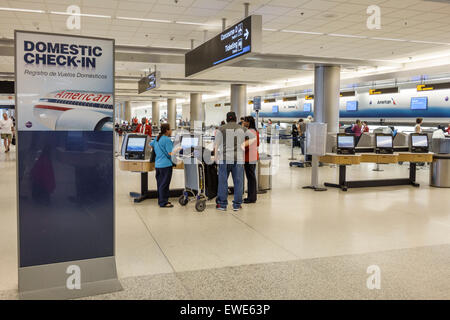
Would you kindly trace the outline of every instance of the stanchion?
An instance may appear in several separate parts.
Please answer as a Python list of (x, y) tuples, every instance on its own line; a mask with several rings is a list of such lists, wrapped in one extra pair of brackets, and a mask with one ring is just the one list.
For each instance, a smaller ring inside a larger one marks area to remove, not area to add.
[(372, 169), (372, 171), (381, 172), (385, 171), (383, 170), (382, 170), (379, 163), (377, 163), (376, 166), (376, 168)]

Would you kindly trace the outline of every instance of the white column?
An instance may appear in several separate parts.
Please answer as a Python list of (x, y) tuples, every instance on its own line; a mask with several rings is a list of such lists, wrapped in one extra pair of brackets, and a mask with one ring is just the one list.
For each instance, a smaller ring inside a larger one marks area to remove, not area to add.
[(131, 103), (130, 101), (126, 101), (124, 104), (124, 118), (123, 120), (127, 121), (129, 124), (131, 121)]
[(191, 93), (190, 96), (190, 119), (191, 129), (193, 129), (196, 122), (199, 123), (201, 122), (203, 124), (205, 120), (205, 114), (204, 107), (202, 103), (202, 95), (199, 93)]
[(168, 99), (167, 102), (167, 114), (168, 122), (173, 130), (177, 129), (176, 128), (176, 99)]
[(339, 133), (339, 110), (340, 88), (340, 66), (333, 66), (315, 65), (314, 92), (314, 117), (317, 122), (327, 123), (328, 131), (330, 133)]
[(156, 125), (158, 128), (160, 125), (160, 113), (159, 102), (157, 101), (153, 101), (152, 104), (152, 125)]
[(232, 84), (231, 87), (231, 111), (234, 111), (236, 114), (238, 122), (239, 122), (240, 117), (244, 117), (247, 116), (247, 86), (243, 84)]

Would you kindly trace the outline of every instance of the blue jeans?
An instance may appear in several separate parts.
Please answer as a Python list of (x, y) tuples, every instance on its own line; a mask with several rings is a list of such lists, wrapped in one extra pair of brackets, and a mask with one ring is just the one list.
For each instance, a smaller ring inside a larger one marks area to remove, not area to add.
[(218, 185), (218, 194), (216, 202), (222, 207), (226, 208), (228, 204), (228, 178), (231, 171), (234, 186), (234, 195), (233, 208), (238, 208), (242, 205), (243, 189), (243, 175), (244, 173), (243, 164), (231, 163), (233, 164), (227, 163), (229, 164), (219, 164)]

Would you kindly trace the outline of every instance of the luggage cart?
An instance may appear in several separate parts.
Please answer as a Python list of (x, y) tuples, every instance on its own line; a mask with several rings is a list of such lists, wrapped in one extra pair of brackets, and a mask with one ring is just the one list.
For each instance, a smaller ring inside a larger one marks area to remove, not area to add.
[(205, 170), (205, 165), (194, 156), (192, 154), (188, 155), (184, 155), (183, 158), (184, 165), (185, 187), (183, 195), (179, 197), (179, 203), (181, 206), (185, 206), (191, 201), (195, 201), (195, 209), (199, 212), (203, 212), (206, 207), (206, 202), (208, 199), (206, 195)]

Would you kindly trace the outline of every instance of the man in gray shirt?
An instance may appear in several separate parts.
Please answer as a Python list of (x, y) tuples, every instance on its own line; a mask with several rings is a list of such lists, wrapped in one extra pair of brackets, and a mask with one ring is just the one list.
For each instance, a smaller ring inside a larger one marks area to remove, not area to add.
[(219, 175), (218, 188), (218, 193), (216, 201), (218, 210), (225, 211), (228, 204), (227, 195), (228, 197), (228, 178), (231, 171), (234, 185), (234, 193), (233, 210), (237, 211), (241, 208), (243, 189), (243, 166), (245, 162), (244, 154), (245, 148), (254, 142), (256, 138), (254, 134), (246, 128), (237, 124), (237, 118), (235, 112), (229, 112), (226, 119), (227, 123), (219, 128), (216, 134), (215, 141), (215, 159), (219, 166), (218, 171)]

